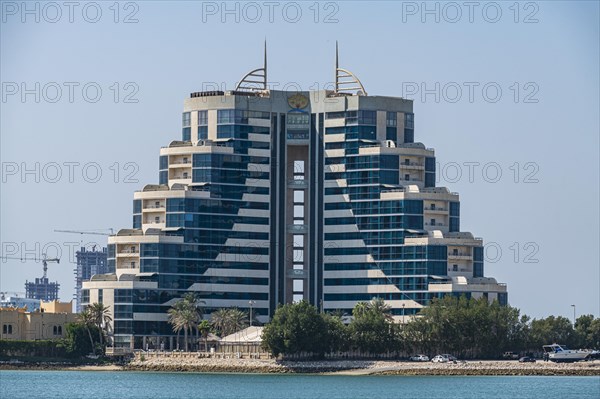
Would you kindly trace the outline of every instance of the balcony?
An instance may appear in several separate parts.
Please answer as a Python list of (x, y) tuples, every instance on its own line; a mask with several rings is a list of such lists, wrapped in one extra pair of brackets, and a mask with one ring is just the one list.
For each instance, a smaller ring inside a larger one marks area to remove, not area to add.
[(411, 177), (413, 178), (405, 179), (401, 178), (400, 181), (407, 182), (422, 182), (422, 179)]
[(459, 268), (457, 269), (448, 269), (448, 273), (463, 273), (467, 272), (470, 273), (473, 271), (467, 268)]
[(434, 208), (424, 208), (424, 212), (432, 213), (447, 214), (448, 214), (448, 209), (436, 207)]
[(133, 248), (126, 248), (122, 250), (121, 250), (117, 253), (117, 257), (135, 257), (139, 256), (139, 251), (137, 248), (131, 249)]
[(149, 205), (145, 206), (142, 210), (144, 212), (162, 212), (165, 210), (165, 206), (163, 205), (157, 205), (153, 204), (155, 205)]
[(135, 262), (123, 261), (125, 262), (117, 262), (116, 268), (117, 270), (122, 269), (135, 269), (139, 268), (139, 263)]
[(420, 170), (424, 170), (424, 164), (422, 164), (414, 162), (410, 162), (408, 163), (400, 163), (400, 168), (407, 169)]
[(448, 226), (442, 223), (437, 223), (439, 222), (434, 223), (426, 222), (425, 221), (424, 226), (433, 227), (438, 227), (443, 228), (448, 227)]
[(169, 168), (174, 168), (191, 167), (192, 165), (192, 164), (191, 160), (183, 161), (184, 160), (179, 160), (177, 161), (172, 162), (169, 164)]
[(449, 253), (448, 254), (448, 259), (465, 260), (472, 260), (472, 255), (468, 253), (464, 253), (460, 252), (456, 253), (453, 252)]
[(148, 219), (143, 221), (143, 224), (164, 224), (165, 222), (165, 220), (163, 219), (155, 220), (157, 219)]

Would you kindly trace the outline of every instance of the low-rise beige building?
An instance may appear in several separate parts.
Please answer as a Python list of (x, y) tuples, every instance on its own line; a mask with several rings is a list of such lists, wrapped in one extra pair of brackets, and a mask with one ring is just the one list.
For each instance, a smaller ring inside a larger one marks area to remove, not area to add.
[(77, 321), (77, 314), (72, 312), (72, 302), (62, 303), (58, 301), (45, 302), (42, 300), (39, 311), (29, 312), (22, 308), (6, 307), (8, 308), (0, 308), (0, 339), (21, 340), (37, 340), (58, 339), (66, 337), (66, 324)]

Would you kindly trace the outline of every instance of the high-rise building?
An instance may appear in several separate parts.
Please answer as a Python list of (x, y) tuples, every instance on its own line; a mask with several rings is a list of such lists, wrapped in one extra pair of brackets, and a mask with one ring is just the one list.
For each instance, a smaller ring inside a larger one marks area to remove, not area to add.
[(115, 347), (172, 346), (175, 335), (167, 321), (167, 309), (187, 292), (194, 291), (204, 303), (207, 314), (220, 307), (252, 308), (260, 320), (268, 321), (278, 304), (306, 300), (325, 311), (342, 310), (349, 314), (356, 303), (378, 297), (386, 300), (399, 321), (416, 313), (432, 299), (449, 294), (507, 302), (506, 286), (484, 276), (483, 240), (460, 230), (460, 206), (458, 194), (436, 185), (435, 151), (416, 141), (413, 102), (399, 97), (369, 96), (357, 77), (336, 64), (335, 90), (292, 92), (268, 90), (266, 65), (247, 74), (233, 91), (194, 92), (184, 102), (182, 137), (159, 150), (159, 184), (149, 184), (133, 195), (133, 228), (121, 230), (108, 241), (108, 264), (115, 269), (115, 274), (98, 275), (83, 283), (82, 298), (84, 303), (100, 301), (113, 308)]
[(82, 309), (81, 296), (82, 283), (91, 279), (92, 275), (101, 274), (114, 273), (115, 270), (108, 267), (107, 258), (107, 248), (105, 247), (98, 251), (96, 251), (96, 246), (93, 246), (92, 250), (86, 250), (85, 246), (76, 252), (76, 267), (74, 270), (75, 274), (76, 290), (75, 294), (76, 304), (76, 311), (80, 313)]
[(59, 296), (58, 296), (60, 285), (58, 282), (50, 282), (47, 277), (48, 263), (60, 263), (60, 259), (56, 258), (47, 258), (45, 254), (43, 254), (43, 259), (41, 259), (43, 267), (43, 275), (41, 278), (37, 278), (32, 282), (26, 281), (25, 285), (26, 293), (26, 298), (45, 301), (53, 301), (58, 300)]
[(58, 293), (61, 285), (57, 282), (52, 282), (45, 276), (41, 278), (35, 278), (35, 281), (26, 281), (25, 285), (26, 293), (26, 298), (38, 300), (48, 301), (52, 301), (60, 299)]

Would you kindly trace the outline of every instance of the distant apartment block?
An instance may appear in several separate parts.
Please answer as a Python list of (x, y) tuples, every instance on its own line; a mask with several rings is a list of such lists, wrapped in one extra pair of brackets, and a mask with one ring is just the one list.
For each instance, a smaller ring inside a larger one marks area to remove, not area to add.
[(114, 268), (110, 269), (107, 262), (107, 248), (105, 247), (98, 251), (96, 251), (96, 245), (90, 251), (83, 247), (78, 251), (76, 253), (76, 268), (74, 269), (76, 286), (75, 298), (76, 302), (76, 311), (80, 312), (82, 309), (81, 303), (82, 299), (81, 294), (82, 285), (84, 281), (89, 281), (93, 275), (100, 274), (104, 274), (114, 272)]

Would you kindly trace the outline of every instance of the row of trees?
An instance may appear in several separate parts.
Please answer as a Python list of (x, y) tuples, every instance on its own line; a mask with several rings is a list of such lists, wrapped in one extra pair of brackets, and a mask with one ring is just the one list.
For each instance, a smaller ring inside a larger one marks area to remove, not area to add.
[(205, 347), (207, 349), (207, 339), (209, 334), (213, 332), (222, 337), (229, 335), (247, 327), (249, 323), (249, 319), (247, 313), (237, 308), (227, 308), (219, 309), (211, 313), (211, 317), (210, 321), (203, 319), (203, 308), (204, 302), (198, 299), (194, 293), (188, 293), (168, 310), (169, 320), (174, 332), (179, 335), (182, 330), (184, 333), (184, 341), (185, 351), (188, 351), (190, 338), (196, 333), (196, 339), (200, 336), (204, 339)]
[(374, 354), (391, 353), (403, 354), (422, 353), (433, 355), (439, 353), (452, 353), (464, 358), (498, 358), (505, 352), (539, 352), (544, 344), (556, 342), (579, 348), (600, 348), (600, 319), (594, 319), (592, 315), (581, 316), (577, 321), (574, 329), (568, 318), (551, 316), (545, 319), (532, 320), (517, 309), (509, 306), (500, 306), (497, 302), (489, 303), (486, 298), (476, 299), (448, 297), (433, 301), (429, 307), (423, 309), (418, 316), (405, 324), (394, 323), (390, 307), (381, 299), (358, 303), (353, 310), (353, 319), (348, 325), (344, 324), (340, 314), (319, 313), (315, 307), (305, 302), (285, 305), (278, 308), (271, 322), (265, 326), (263, 333), (263, 347), (274, 355), (308, 353), (318, 356), (333, 352), (358, 351)]

